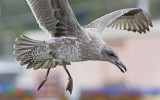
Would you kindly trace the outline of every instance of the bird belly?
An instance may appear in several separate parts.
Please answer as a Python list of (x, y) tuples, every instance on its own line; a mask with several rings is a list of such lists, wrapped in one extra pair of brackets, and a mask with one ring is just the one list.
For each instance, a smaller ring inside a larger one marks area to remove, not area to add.
[(69, 62), (76, 62), (81, 61), (79, 49), (80, 49), (79, 46), (80, 42), (75, 39), (69, 38), (71, 39), (66, 38), (68, 39), (58, 40), (60, 41), (55, 41), (50, 44), (50, 48), (52, 49), (52, 54), (50, 55), (52, 55), (54, 60), (58, 62), (62, 61)]
[(69, 62), (77, 62), (81, 61), (80, 57), (79, 50), (78, 51), (76, 46), (76, 48), (74, 47), (75, 48), (67, 47), (65, 48), (59, 52), (57, 53), (59, 53), (59, 57), (56, 59), (59, 60)]

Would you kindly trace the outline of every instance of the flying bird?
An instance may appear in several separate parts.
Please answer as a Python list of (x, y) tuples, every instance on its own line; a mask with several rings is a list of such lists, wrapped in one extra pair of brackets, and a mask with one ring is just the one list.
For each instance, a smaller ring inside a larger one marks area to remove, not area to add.
[(130, 8), (118, 10), (111, 13), (105, 15), (93, 21), (84, 27), (80, 25), (75, 16), (69, 4), (68, 0), (26, 0), (41, 29), (50, 34), (52, 39), (43, 41), (37, 40), (32, 39), (23, 35), (18, 38), (16, 38), (14, 48), (14, 54), (18, 55), (16, 59), (18, 61), (20, 61), (20, 65), (27, 65), (27, 69), (33, 68), (34, 70), (41, 69), (47, 69), (47, 72), (45, 78), (38, 87), (38, 91), (46, 81), (51, 68), (55, 68), (58, 64), (59, 65), (63, 66), (68, 75), (69, 79), (66, 89), (71, 93), (73, 88), (73, 80), (66, 66), (71, 64), (69, 62), (78, 62), (90, 60), (97, 61), (95, 60), (103, 61), (107, 61), (115, 65), (124, 73), (127, 69), (121, 61), (116, 50), (110, 46), (110, 45), (103, 41), (101, 34), (106, 28), (111, 28), (130, 31), (134, 32), (145, 33), (149, 31), (149, 27), (152, 27), (152, 23), (150, 18), (146, 12), (139, 8)]

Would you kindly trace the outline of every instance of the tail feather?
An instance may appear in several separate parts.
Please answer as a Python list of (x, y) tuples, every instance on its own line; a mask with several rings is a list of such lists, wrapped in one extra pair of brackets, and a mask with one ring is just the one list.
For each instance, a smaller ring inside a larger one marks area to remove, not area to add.
[(16, 57), (17, 62), (18, 61), (19, 61), (25, 58), (23, 57), (28, 54), (26, 53), (24, 53), (19, 55)]
[(13, 53), (16, 54), (22, 54), (29, 51), (34, 48), (34, 47), (42, 44), (44, 42), (42, 41), (34, 40), (27, 37), (23, 35), (21, 35), (21, 37), (16, 39), (15, 42), (14, 49), (15, 49)]
[(37, 43), (42, 42), (42, 41), (31, 39), (23, 35), (21, 35), (21, 39), (19, 40), (24, 40), (29, 42), (32, 43)]
[(22, 54), (29, 51), (29, 50), (33, 49), (33, 47), (29, 47), (27, 48), (19, 48), (15, 49), (14, 54)]
[(42, 64), (43, 63), (37, 63), (39, 64), (35, 65), (34, 70), (36, 70), (40, 68), (41, 68)]
[(14, 49), (15, 49), (13, 53), (18, 55), (19, 56), (15, 59), (18, 61), (22, 61), (20, 63), (20, 65), (26, 65), (27, 63), (27, 69), (34, 68), (34, 70), (36, 70), (40, 68), (47, 69), (47, 68), (51, 68), (56, 66), (56, 63), (52, 60), (52, 56), (49, 53), (50, 49), (48, 45), (43, 41), (35, 40), (29, 38), (23, 35), (21, 37), (16, 39), (15, 42)]

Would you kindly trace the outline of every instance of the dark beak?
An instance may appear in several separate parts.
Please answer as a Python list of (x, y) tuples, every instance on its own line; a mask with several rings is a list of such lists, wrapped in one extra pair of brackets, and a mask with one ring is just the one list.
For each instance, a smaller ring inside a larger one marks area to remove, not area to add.
[(121, 62), (116, 62), (116, 64), (115, 64), (123, 73), (127, 71), (127, 69), (123, 63)]

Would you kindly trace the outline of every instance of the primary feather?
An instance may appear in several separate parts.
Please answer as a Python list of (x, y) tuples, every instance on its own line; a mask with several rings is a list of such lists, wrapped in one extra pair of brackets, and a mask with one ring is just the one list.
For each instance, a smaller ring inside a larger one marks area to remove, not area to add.
[(146, 30), (149, 31), (149, 26), (153, 27), (151, 20), (146, 12), (145, 13), (142, 9), (138, 8), (129, 8), (125, 9), (122, 9), (105, 15), (88, 24), (87, 26), (86, 24), (86, 28), (94, 28), (98, 30), (100, 34), (101, 33), (103, 32), (105, 28), (112, 28), (125, 30), (130, 31), (142, 33), (142, 32), (146, 33)]

